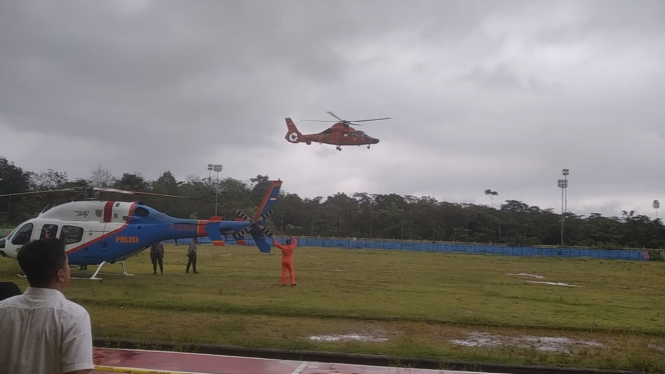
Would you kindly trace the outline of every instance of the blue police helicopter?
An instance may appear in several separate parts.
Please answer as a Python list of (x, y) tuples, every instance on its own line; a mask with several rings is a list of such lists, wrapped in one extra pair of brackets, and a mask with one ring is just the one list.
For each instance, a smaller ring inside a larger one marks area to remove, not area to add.
[[(254, 216), (250, 216), (241, 211), (235, 211), (240, 218), (235, 220), (225, 220), (221, 217), (215, 217), (205, 220), (174, 218), (145, 205), (138, 201), (131, 202), (90, 200), (70, 202), (56, 206), (17, 226), (7, 237), (0, 239), (0, 256), (15, 259), (21, 246), (33, 240), (48, 238), (58, 238), (64, 241), (70, 265), (97, 265), (98, 267), (90, 279), (100, 280), (97, 276), (103, 265), (120, 261), (122, 265), (123, 275), (130, 275), (125, 270), (124, 261), (148, 248), (154, 243), (166, 240), (205, 237), (209, 237), (213, 245), (220, 246), (226, 245), (224, 239), (231, 235), (237, 244), (248, 245), (244, 235), (250, 234), (261, 252), (269, 253), (272, 247), (265, 239), (274, 235), (265, 226), (265, 221), (271, 214), (271, 208), (278, 198), (282, 181), (270, 181), (270, 186)], [(186, 197), (145, 192), (128, 191), (108, 188), (93, 188), (94, 191), (164, 196), (178, 198)], [(41, 192), (26, 192), (12, 195), (32, 194)], [(75, 191), (75, 188), (56, 191)]]

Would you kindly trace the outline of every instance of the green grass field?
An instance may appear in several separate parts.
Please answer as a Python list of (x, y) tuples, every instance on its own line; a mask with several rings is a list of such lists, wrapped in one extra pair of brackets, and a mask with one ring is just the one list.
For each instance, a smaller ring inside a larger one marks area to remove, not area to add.
[[(332, 351), (484, 362), (665, 372), (665, 263), (568, 259), (533, 258), (319, 248), (297, 248), (294, 258), (297, 287), (281, 286), (280, 256), (259, 253), (254, 247), (199, 247), (198, 274), (185, 274), (185, 246), (166, 246), (165, 275), (153, 275), (147, 251), (129, 260), (125, 264), (134, 277), (122, 277), (119, 263), (102, 268), (103, 282), (74, 279), (65, 293), (67, 297), (86, 307), (91, 314), (94, 336), (186, 343), (207, 343), (253, 347)], [(23, 290), (28, 283), (15, 275), (21, 270), (15, 261), (3, 258), (0, 262), (0, 278), (18, 283)], [(356, 334), (383, 339), (379, 341), (314, 341), (311, 336)], [(467, 346), (454, 342), (474, 337), (495, 345)], [(559, 282), (580, 287), (572, 287), (532, 283), (526, 281)], [(96, 267), (84, 272), (75, 271), (74, 275), (91, 275)], [(514, 274), (541, 275), (543, 279)]]

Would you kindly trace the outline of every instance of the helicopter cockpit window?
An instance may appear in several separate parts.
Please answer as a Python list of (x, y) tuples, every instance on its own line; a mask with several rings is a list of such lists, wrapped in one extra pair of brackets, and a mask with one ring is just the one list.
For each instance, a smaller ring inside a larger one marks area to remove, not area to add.
[(12, 240), (12, 244), (17, 245), (21, 245), (25, 244), (29, 242), (32, 234), (34, 225), (31, 223), (27, 223), (18, 230), (14, 235)]
[(56, 238), (58, 227), (57, 225), (50, 224), (46, 224), (44, 225), (43, 225), (41, 230), (40, 239), (55, 238)]
[(64, 225), (61, 230), (60, 238), (66, 245), (80, 242), (83, 237), (84, 229), (80, 227)]
[(141, 217), (148, 216), (149, 212), (148, 210), (142, 207), (136, 207), (134, 210), (134, 215)]
[(343, 136), (346, 137), (348, 136), (348, 133), (343, 133)]

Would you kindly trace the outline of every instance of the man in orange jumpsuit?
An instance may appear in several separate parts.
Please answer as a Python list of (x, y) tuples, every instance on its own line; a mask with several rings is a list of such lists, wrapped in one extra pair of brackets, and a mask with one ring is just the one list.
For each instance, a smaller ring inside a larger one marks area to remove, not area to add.
[(286, 245), (283, 245), (278, 242), (276, 238), (273, 238), (273, 244), (282, 250), (282, 285), (286, 285), (286, 273), (288, 269), (290, 277), (291, 285), (294, 286), (296, 285), (294, 271), (292, 262), (292, 258), (293, 252), (297, 244), (297, 240), (293, 237), (286, 240)]

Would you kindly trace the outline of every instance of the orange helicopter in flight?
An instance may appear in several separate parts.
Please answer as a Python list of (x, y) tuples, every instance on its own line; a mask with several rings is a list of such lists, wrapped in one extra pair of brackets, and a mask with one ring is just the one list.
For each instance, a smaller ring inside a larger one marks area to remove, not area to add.
[(336, 122), (333, 126), (319, 133), (313, 134), (302, 134), (295, 125), (291, 118), (285, 118), (288, 130), (285, 139), (291, 143), (305, 143), (310, 146), (313, 143), (336, 145), (336, 150), (341, 151), (343, 146), (354, 146), (367, 145), (368, 150), (372, 144), (379, 144), (379, 139), (371, 137), (364, 132), (353, 128), (349, 125), (361, 126), (358, 122), (366, 122), (392, 119), (391, 117), (349, 121), (342, 119), (331, 112), (326, 112), (338, 120), (337, 121), (327, 120), (302, 120), (313, 122)]

